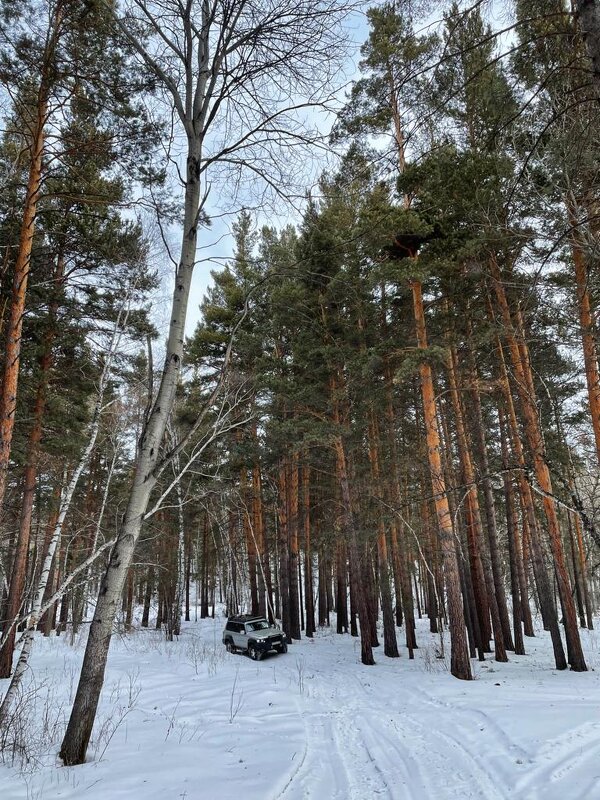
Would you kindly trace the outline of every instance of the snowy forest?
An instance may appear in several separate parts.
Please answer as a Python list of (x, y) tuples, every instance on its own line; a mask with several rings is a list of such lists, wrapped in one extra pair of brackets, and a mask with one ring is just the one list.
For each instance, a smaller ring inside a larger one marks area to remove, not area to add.
[(206, 800), (429, 800), (600, 800), (600, 717), (600, 361), (600, 1), (594, 0), (97, 0), (1, 0), (0, 13), (0, 796), (3, 800), (132, 798)]

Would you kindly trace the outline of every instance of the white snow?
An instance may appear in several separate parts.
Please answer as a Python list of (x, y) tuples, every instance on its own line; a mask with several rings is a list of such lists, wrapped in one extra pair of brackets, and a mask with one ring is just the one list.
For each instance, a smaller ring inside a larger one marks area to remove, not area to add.
[(473, 662), (477, 679), (469, 683), (454, 680), (436, 655), (439, 639), (429, 633), (424, 620), (418, 630), (419, 649), (411, 662), (404, 647), (400, 659), (387, 659), (379, 648), (376, 667), (362, 667), (358, 640), (327, 630), (291, 646), (288, 653), (253, 662), (243, 655), (228, 655), (221, 643), (223, 617), (185, 624), (180, 640), (169, 644), (157, 631), (143, 630), (114, 639), (88, 764), (73, 769), (60, 766), (56, 755), (75, 689), (84, 643), (81, 639), (71, 648), (67, 637), (37, 638), (27, 690), (21, 706), (25, 720), (36, 709), (25, 735), (29, 764), (24, 767), (0, 765), (0, 799), (5, 800), (264, 800), (501, 800), (600, 800), (600, 637), (594, 632), (581, 631), (590, 672), (583, 674), (554, 671), (549, 638), (542, 630), (535, 639), (526, 639), (527, 656), (511, 656), (508, 664)]

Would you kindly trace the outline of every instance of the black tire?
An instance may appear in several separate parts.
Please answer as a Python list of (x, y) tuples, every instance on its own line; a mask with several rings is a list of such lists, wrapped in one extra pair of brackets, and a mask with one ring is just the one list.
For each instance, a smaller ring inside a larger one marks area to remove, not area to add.
[(279, 652), (282, 653), (287, 653), (288, 651), (288, 646), (286, 642), (284, 642), (280, 645)]
[(254, 644), (250, 644), (248, 647), (248, 654), (251, 659), (256, 661), (260, 661), (262, 657), (262, 652), (258, 650)]
[(225, 644), (227, 652), (230, 653), (235, 653), (235, 646), (233, 645), (233, 641), (230, 639), (228, 639)]

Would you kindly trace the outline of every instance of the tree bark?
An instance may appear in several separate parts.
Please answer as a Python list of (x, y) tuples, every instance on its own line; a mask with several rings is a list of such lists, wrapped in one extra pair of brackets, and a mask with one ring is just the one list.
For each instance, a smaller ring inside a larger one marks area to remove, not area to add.
[[(526, 516), (531, 548), (532, 564), (544, 623), (550, 630), (557, 670), (565, 669), (567, 665), (559, 630), (549, 577), (544, 563), (532, 491), (527, 481), (525, 473), (526, 463), (508, 376), (508, 372), (501, 343), (498, 338), (497, 343), (498, 360), (501, 372), (500, 386), (504, 396), (513, 451), (517, 460), (519, 483), (524, 515)], [(497, 297), (501, 299), (500, 305), (505, 327), (505, 335), (510, 342), (509, 347), (518, 385), (521, 402), (530, 403), (527, 389), (526, 391), (520, 351), (513, 333), (512, 323), (503, 286), (495, 280)], [(488, 306), (491, 320), (494, 317), (490, 300)], [(532, 410), (530, 409), (529, 418), (531, 427)]]
[(302, 495), (303, 517), (304, 547), (305, 611), (306, 609), (306, 626), (305, 631), (307, 637), (313, 637), (315, 633), (315, 616), (313, 588), (312, 551), (311, 536), (310, 499), (310, 467), (307, 459), (305, 460), (302, 469)]
[(181, 255), (175, 279), (170, 326), (162, 377), (155, 401), (143, 429), (135, 471), (126, 510), (109, 563), (101, 584), (95, 612), (91, 625), (75, 700), (59, 755), (66, 766), (84, 763), (103, 682), (114, 618), (117, 612), (127, 571), (131, 562), (149, 500), (157, 479), (155, 473), (169, 415), (174, 403), (183, 352), (185, 322), (191, 282), (196, 254), (198, 215), (200, 204), (200, 143), (197, 138), (189, 138), (188, 143), (187, 170)]
[[(423, 360), (420, 366), (421, 386), (429, 464), (432, 487), (435, 502), (447, 595), (451, 645), (451, 673), (457, 678), (467, 680), (472, 678), (460, 585), (460, 580), (454, 542), (454, 533), (442, 467), (436, 403), (431, 365)], [(412, 288), (414, 313), (418, 349), (427, 350), (427, 341), (421, 282), (414, 279), (411, 283)]]

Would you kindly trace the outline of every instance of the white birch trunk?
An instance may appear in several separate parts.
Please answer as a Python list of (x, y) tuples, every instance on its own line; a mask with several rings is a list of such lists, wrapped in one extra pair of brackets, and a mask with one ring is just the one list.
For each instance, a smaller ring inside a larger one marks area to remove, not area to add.
[(139, 453), (126, 512), (100, 588), (94, 616), (91, 625), (75, 700), (59, 756), (66, 765), (83, 763), (91, 734), (104, 675), (113, 626), (120, 602), (127, 571), (131, 562), (151, 493), (156, 483), (154, 471), (157, 466), (168, 419), (174, 403), (183, 350), (185, 321), (196, 251), (198, 216), (200, 201), (199, 169), (201, 149), (199, 137), (189, 137), (183, 232), (180, 262), (177, 270), (172, 300), (172, 310), (163, 371), (156, 398), (142, 432)]
[[(53, 533), (42, 566), (31, 611), (27, 618), (27, 626), (22, 641), (21, 652), (10, 683), (0, 707), (0, 720), (5, 718), (17, 694), (23, 676), (26, 670), (34, 641), (34, 632), (43, 613), (62, 595), (77, 573), (81, 572), (82, 566), (63, 583), (59, 590), (44, 605), (43, 601), (51, 571), (51, 567), (62, 532), (65, 520), (81, 475), (88, 462), (96, 442), (100, 426), (105, 389), (111, 373), (112, 365), (121, 337), (121, 321), (124, 315), (126, 321), (127, 313), (124, 306), (119, 313), (111, 339), (108, 353), (99, 382), (98, 393), (90, 427), (89, 439), (67, 486), (61, 492), (59, 512)], [(8, 635), (10, 629), (20, 621), (17, 617), (5, 630), (0, 641), (0, 647)], [(86, 570), (93, 559), (97, 557), (94, 546), (91, 557), (85, 564)]]

